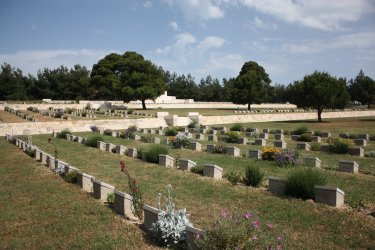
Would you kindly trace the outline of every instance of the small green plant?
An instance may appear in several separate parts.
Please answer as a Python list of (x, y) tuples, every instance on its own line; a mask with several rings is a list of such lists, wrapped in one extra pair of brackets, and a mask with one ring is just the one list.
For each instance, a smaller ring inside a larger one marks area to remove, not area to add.
[(349, 139), (358, 139), (359, 137), (359, 135), (354, 133), (350, 133), (349, 135)]
[(69, 129), (63, 129), (63, 130), (57, 133), (57, 138), (66, 139), (67, 134), (70, 134), (71, 133)]
[(214, 147), (212, 151), (212, 153), (221, 154), (225, 154), (226, 152), (226, 148), (225, 144), (221, 143), (222, 144), (219, 144), (215, 146)]
[(261, 184), (265, 174), (262, 172), (258, 166), (248, 165), (245, 170), (245, 174), (243, 180), (244, 184), (248, 186), (257, 187), (259, 187)]
[(323, 173), (319, 171), (312, 168), (303, 168), (301, 169), (297, 169), (291, 172), (287, 177), (285, 187), (285, 194), (292, 197), (299, 198), (304, 200), (309, 199), (314, 199), (315, 195), (315, 190), (314, 185), (326, 185), (326, 178)]
[(198, 165), (197, 165), (193, 167), (189, 170), (193, 173), (198, 174), (203, 176), (204, 172), (204, 166)]
[(103, 132), (104, 135), (111, 136), (112, 134), (112, 130), (108, 129), (105, 129)]
[(97, 147), (97, 142), (100, 141), (104, 141), (104, 139), (102, 135), (98, 134), (91, 134), (93, 135), (89, 135), (85, 141), (85, 145), (91, 147)]
[(286, 248), (284, 240), (280, 233), (281, 230), (269, 222), (261, 221), (259, 217), (252, 213), (248, 212), (242, 213), (236, 212), (232, 214), (224, 210), (220, 212), (219, 218), (214, 221), (208, 228), (204, 229), (204, 235), (195, 235), (196, 240), (195, 241), (199, 249), (212, 249), (216, 250), (227, 249), (236, 249), (240, 250), (255, 249), (281, 249)]
[(237, 143), (241, 135), (238, 131), (230, 131), (225, 134), (228, 136), (227, 142), (230, 143)]
[(167, 155), (169, 150), (168, 149), (167, 147), (163, 145), (153, 144), (149, 146), (146, 153), (145, 154), (145, 160), (148, 162), (157, 164), (159, 161), (159, 154), (162, 154)]
[(320, 151), (320, 143), (316, 142), (314, 142), (310, 144), (311, 150), (312, 151)]
[(168, 128), (166, 129), (165, 130), (165, 136), (176, 136), (178, 133), (178, 131), (172, 128)]
[(307, 126), (302, 126), (293, 131), (292, 132), (293, 135), (301, 135), (307, 133), (309, 130)]
[(307, 133), (300, 135), (300, 137), (296, 140), (299, 141), (306, 142), (310, 142), (312, 141), (311, 134)]
[(375, 158), (375, 151), (371, 150), (373, 151), (368, 151), (364, 153), (364, 156), (367, 157)]
[(113, 192), (111, 192), (107, 194), (107, 200), (106, 198), (107, 204), (111, 207), (115, 206), (114, 205), (115, 199), (115, 193)]
[(142, 194), (137, 183), (136, 179), (133, 178), (130, 174), (126, 166), (124, 160), (120, 161), (120, 171), (124, 173), (128, 180), (128, 185), (130, 192), (131, 197), (132, 195), (132, 207), (131, 207), (133, 215), (137, 217), (138, 219), (142, 220), (143, 218), (143, 212), (144, 202), (142, 196)]
[(240, 182), (241, 178), (241, 174), (240, 174), (236, 171), (232, 171), (228, 172), (224, 177), (233, 185), (237, 185)]
[(172, 198), (172, 187), (169, 183), (165, 188), (167, 193), (166, 202), (166, 206), (163, 208), (161, 204), (161, 199), (162, 195), (160, 192), (158, 195), (158, 209), (162, 211), (162, 212), (158, 214), (158, 218), (157, 222), (152, 224), (151, 231), (153, 235), (154, 240), (161, 246), (170, 248), (175, 249), (186, 249), (186, 232), (185, 230), (186, 226), (194, 226), (190, 222), (187, 215), (186, 208), (176, 211), (175, 210), (175, 205)]
[(69, 173), (64, 176), (65, 181), (69, 183), (77, 183), (77, 171), (72, 170), (74, 171), (69, 171)]
[(193, 121), (189, 123), (187, 127), (190, 128), (197, 128), (198, 126), (197, 122), (195, 121)]
[(243, 125), (241, 124), (234, 124), (230, 129), (230, 131), (238, 131), (239, 132), (243, 130)]
[(317, 136), (321, 136), (322, 132), (320, 131), (314, 131), (314, 135)]
[(330, 138), (329, 141), (330, 146), (330, 150), (332, 153), (341, 154), (345, 154), (349, 152), (349, 143), (343, 139), (341, 138)]

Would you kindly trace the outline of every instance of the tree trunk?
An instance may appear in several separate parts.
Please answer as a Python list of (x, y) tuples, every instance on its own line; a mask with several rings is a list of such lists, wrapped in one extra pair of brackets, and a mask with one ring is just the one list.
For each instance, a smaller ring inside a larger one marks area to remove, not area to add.
[(142, 100), (142, 109), (144, 110), (148, 109), (146, 107), (145, 100)]
[(322, 122), (321, 114), (322, 114), (323, 109), (318, 108), (317, 113), (318, 111), (318, 122)]
[(249, 112), (251, 109), (250, 105), (252, 104), (248, 103), (248, 108)]

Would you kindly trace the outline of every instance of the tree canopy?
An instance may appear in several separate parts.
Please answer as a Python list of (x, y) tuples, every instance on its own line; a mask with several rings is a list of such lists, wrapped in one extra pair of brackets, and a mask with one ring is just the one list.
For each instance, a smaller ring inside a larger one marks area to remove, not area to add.
[(114, 53), (108, 55), (93, 66), (91, 74), (91, 87), (94, 92), (94, 97), (100, 97), (101, 95), (119, 97), (125, 101), (141, 100), (143, 109), (146, 109), (145, 99), (154, 99), (161, 95), (166, 89), (164, 74), (163, 70), (144, 58), (143, 56), (134, 52), (125, 52), (122, 56)]
[(232, 101), (237, 104), (247, 104), (250, 111), (250, 105), (254, 103), (258, 103), (258, 104), (267, 100), (269, 95), (269, 89), (271, 81), (268, 75), (262, 67), (255, 62), (249, 61), (244, 64), (239, 74), (233, 83), (232, 92)]
[(315, 71), (313, 74), (307, 75), (300, 81), (296, 81), (291, 85), (289, 87), (291, 101), (298, 106), (304, 108), (313, 108), (317, 110), (318, 116), (318, 121), (321, 122), (322, 120), (321, 116), (323, 109), (328, 108), (344, 108), (347, 104), (349, 102), (350, 96), (347, 90), (345, 80), (343, 79), (337, 79), (326, 72), (321, 72)]
[(367, 104), (369, 108), (371, 103), (375, 101), (375, 81), (371, 78), (365, 75), (363, 71), (361, 69), (359, 73), (354, 80), (350, 80), (349, 83), (349, 91), (351, 95), (352, 100), (355, 101), (359, 101), (363, 104)]

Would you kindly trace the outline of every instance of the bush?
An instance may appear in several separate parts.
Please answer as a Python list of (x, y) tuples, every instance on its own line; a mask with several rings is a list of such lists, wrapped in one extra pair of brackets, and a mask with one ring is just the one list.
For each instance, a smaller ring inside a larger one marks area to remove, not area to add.
[(54, 113), (54, 118), (62, 118), (64, 114), (64, 112), (62, 111), (58, 111)]
[(330, 152), (338, 154), (347, 154), (349, 151), (349, 143), (343, 139), (341, 138), (330, 138), (329, 140), (330, 148)]
[(158, 198), (158, 209), (163, 211), (158, 214), (158, 218), (157, 222), (152, 224), (151, 230), (154, 240), (164, 247), (175, 249), (186, 249), (186, 235), (185, 226), (192, 226), (187, 216), (186, 208), (176, 211), (174, 210), (175, 206), (172, 200), (172, 186), (167, 184), (166, 188), (167, 194), (165, 210), (164, 212), (161, 203), (161, 198), (162, 194), (159, 193)]
[(179, 148), (185, 148), (189, 146), (190, 144), (190, 140), (186, 134), (184, 133), (179, 132), (174, 139), (173, 142), (174, 147)]
[(258, 166), (256, 166), (248, 165), (245, 170), (245, 175), (243, 179), (245, 185), (249, 186), (258, 187), (259, 187), (264, 177), (264, 173), (262, 172)]
[(229, 131), (231, 132), (227, 132), (226, 134), (228, 137), (227, 142), (230, 143), (238, 143), (238, 141), (240, 137), (240, 133), (237, 131)]
[(151, 143), (153, 138), (153, 136), (149, 135), (143, 135), (145, 136), (141, 136), (141, 142), (147, 143)]
[(153, 144), (149, 146), (145, 156), (145, 160), (148, 162), (152, 163), (156, 163), (156, 165), (159, 161), (159, 154), (164, 154), (164, 155), (168, 154), (168, 149), (166, 146), (155, 144)]
[(367, 157), (375, 158), (375, 151), (368, 151), (364, 153), (364, 156)]
[(234, 124), (230, 129), (230, 131), (238, 131), (238, 132), (243, 130), (243, 125), (241, 124)]
[(115, 199), (115, 193), (113, 192), (107, 194), (107, 200), (106, 198), (107, 204), (111, 207), (115, 206), (114, 205)]
[(190, 128), (197, 128), (198, 126), (198, 124), (194, 121), (193, 121), (189, 123), (187, 127)]
[(224, 176), (232, 185), (237, 185), (240, 181), (241, 179), (241, 175), (236, 171), (232, 171), (228, 173)]
[(218, 144), (220, 145), (216, 145), (213, 149), (212, 153), (221, 154), (225, 154), (226, 152), (226, 148), (225, 144)]
[(299, 162), (298, 157), (299, 159), (298, 151), (296, 151), (290, 150), (292, 151), (287, 150), (283, 150), (275, 155), (275, 163), (280, 167), (287, 167), (297, 165)]
[(128, 109), (127, 111), (127, 115), (128, 113), (129, 115), (134, 113), (134, 110), (130, 109)]
[(301, 135), (300, 136), (297, 140), (298, 141), (306, 142), (310, 142), (312, 141), (311, 134), (306, 133)]
[(317, 136), (321, 136), (322, 132), (320, 131), (314, 131), (314, 135)]
[(70, 130), (66, 129), (64, 129), (58, 133), (57, 134), (57, 138), (67, 139), (66, 138), (67, 134), (70, 134), (71, 133)]
[(314, 142), (310, 144), (311, 148), (311, 151), (320, 151), (320, 143), (316, 142)]
[(203, 176), (204, 172), (204, 166), (201, 166), (197, 165), (193, 167), (189, 170), (193, 173), (198, 174)]
[(302, 126), (293, 131), (292, 132), (293, 135), (301, 135), (306, 133), (310, 130), (305, 126)]
[(91, 134), (93, 135), (89, 135), (87, 139), (85, 141), (85, 145), (87, 146), (96, 148), (97, 146), (97, 142), (100, 141), (104, 141), (104, 139), (102, 135), (98, 134)]
[(176, 136), (178, 133), (178, 131), (172, 128), (171, 129), (169, 128), (168, 127), (165, 131), (165, 136)]
[(312, 168), (302, 168), (304, 169), (299, 169), (292, 172), (287, 176), (285, 190), (286, 195), (291, 197), (300, 198), (304, 200), (309, 199), (314, 199), (315, 195), (315, 190), (314, 185), (326, 185), (326, 179), (324, 175), (319, 171)]
[(352, 133), (349, 134), (349, 139), (358, 139), (359, 138), (358, 134)]
[(279, 229), (274, 227), (271, 223), (262, 221), (255, 215), (249, 212), (243, 213), (233, 213), (231, 216), (227, 211), (222, 211), (219, 217), (209, 228), (205, 229), (203, 237), (201, 235), (197, 235), (196, 243), (199, 249), (215, 249), (213, 250), (229, 249), (286, 249), (287, 247), (279, 233)]
[(70, 171), (69, 173), (64, 176), (65, 181), (67, 181), (69, 183), (77, 183), (77, 171)]
[(369, 137), (370, 142), (371, 141), (375, 141), (375, 134), (371, 135)]
[(108, 129), (105, 129), (103, 132), (104, 135), (108, 136), (112, 136), (112, 130)]
[(95, 132), (99, 131), (99, 128), (95, 125), (91, 126), (90, 125), (90, 129), (92, 130), (92, 132), (96, 133)]
[(263, 160), (274, 161), (275, 157), (275, 155), (281, 152), (280, 150), (275, 148), (269, 147), (264, 147), (262, 151), (262, 155), (261, 156)]

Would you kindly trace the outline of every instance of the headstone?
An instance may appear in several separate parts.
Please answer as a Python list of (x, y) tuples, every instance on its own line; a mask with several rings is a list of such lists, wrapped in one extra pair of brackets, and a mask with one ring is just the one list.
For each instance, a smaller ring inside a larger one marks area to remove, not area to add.
[(160, 138), (156, 137), (155, 136), (152, 140), (154, 144), (160, 144), (161, 142)]
[(92, 180), (93, 186), (93, 194), (94, 198), (99, 199), (104, 202), (106, 202), (108, 194), (113, 193), (115, 188), (115, 187), (111, 185), (104, 182), (102, 182), (96, 179), (94, 179)]
[(300, 150), (310, 151), (311, 149), (310, 143), (309, 145), (307, 142), (297, 142), (297, 149)]
[(275, 142), (274, 140), (274, 146), (280, 148), (286, 148), (287, 147), (287, 143), (284, 141), (280, 140), (276, 140)]
[(113, 149), (117, 146), (111, 143), (106, 143), (106, 151), (112, 153), (112, 149)]
[(349, 148), (349, 154), (353, 156), (357, 156), (362, 157), (364, 156), (364, 152), (363, 148), (359, 147), (353, 147)]
[(205, 138), (204, 134), (198, 133), (200, 134), (196, 134), (195, 137), (197, 140), (204, 140)]
[(251, 128), (250, 131), (254, 133), (259, 133), (259, 129), (257, 128)]
[(329, 148), (331, 148), (330, 144), (321, 144), (320, 147), (320, 151), (323, 152), (330, 153), (331, 149)]
[(132, 214), (132, 196), (129, 195), (129, 194), (116, 190), (114, 191), (115, 195), (114, 209), (117, 214), (124, 215), (128, 217), (131, 217), (135, 216)]
[(269, 177), (269, 190), (270, 192), (275, 194), (278, 196), (284, 196), (285, 194), (285, 180), (279, 177)]
[(268, 134), (270, 131), (270, 129), (266, 128), (262, 130), (264, 135), (264, 133)]
[(127, 153), (128, 156), (133, 158), (137, 158), (138, 154), (137, 153), (137, 149), (135, 148), (128, 148)]
[(358, 139), (363, 139), (367, 141), (371, 140), (370, 139), (370, 138), (369, 134), (359, 134), (358, 137)]
[(144, 207), (144, 226), (147, 231), (151, 231), (150, 230), (152, 226), (152, 225), (158, 221), (158, 214), (162, 212), (162, 211), (156, 208), (146, 205)]
[(116, 131), (112, 131), (112, 137), (119, 137), (120, 133)]
[(308, 157), (304, 157), (303, 160), (303, 164), (306, 165), (319, 168), (321, 167), (321, 160), (319, 158), (312, 156)]
[(78, 172), (79, 170), (79, 169), (74, 167), (67, 164), (64, 169), (65, 174), (66, 176), (69, 172), (74, 171)]
[(339, 137), (346, 139), (350, 138), (349, 137), (349, 134), (347, 133), (341, 133), (340, 132)]
[(160, 135), (164, 135), (164, 131), (159, 129), (159, 130), (154, 131), (156, 132), (156, 134)]
[(318, 136), (310, 136), (311, 140), (314, 142), (319, 142), (320, 143), (321, 142), (321, 138)]
[(80, 171), (77, 171), (77, 183), (84, 191), (88, 192), (92, 192), (93, 188), (93, 185), (92, 180), (96, 178), (92, 176), (87, 174)]
[(202, 134), (205, 134), (207, 131), (207, 129), (202, 128), (198, 131)]
[(255, 139), (255, 145), (264, 146), (266, 146), (266, 140), (262, 139)]
[(47, 165), (48, 163), (48, 158), (50, 155), (44, 152), (42, 154), (42, 158), (41, 162), (43, 165)]
[(150, 134), (156, 134), (156, 131), (153, 129), (149, 129), (148, 132)]
[(320, 137), (325, 138), (331, 137), (331, 133), (329, 132), (321, 132)]
[(367, 146), (367, 141), (364, 139), (354, 139), (354, 144), (360, 146), (365, 146), (363, 147)]
[(212, 135), (216, 135), (217, 134), (217, 130), (212, 129), (209, 134)]
[(202, 149), (202, 145), (200, 143), (196, 142), (191, 142), (190, 145), (190, 149), (197, 151), (201, 151)]
[(125, 154), (127, 150), (128, 149), (124, 146), (120, 145), (116, 145), (116, 154), (125, 155)]
[(248, 139), (244, 137), (242, 137), (238, 139), (238, 143), (244, 145), (246, 145), (248, 143)]
[(196, 162), (192, 161), (188, 159), (179, 159), (179, 166), (180, 170), (189, 171), (192, 167), (196, 166)]
[(210, 177), (216, 179), (222, 179), (222, 175), (223, 169), (221, 168), (216, 165), (212, 164), (204, 164), (204, 176)]
[(227, 142), (229, 138), (229, 136), (223, 135), (220, 137), (219, 136), (220, 140), (220, 141)]
[(269, 137), (268, 133), (260, 133), (259, 136), (259, 138), (266, 139), (270, 138)]
[(97, 141), (97, 147), (99, 150), (106, 151), (106, 143), (101, 141)]
[(199, 249), (195, 242), (198, 238), (203, 236), (203, 231), (200, 229), (196, 228), (192, 226), (187, 226), (185, 227), (186, 239), (186, 249), (189, 250), (197, 250)]
[(283, 132), (283, 129), (276, 129), (275, 132), (275, 134), (283, 134), (284, 130)]
[(226, 149), (225, 150), (227, 155), (238, 157), (240, 156), (240, 149), (239, 149), (236, 147), (226, 147)]
[(215, 135), (210, 135), (212, 134), (208, 135), (208, 141), (217, 141), (217, 136)]
[(42, 157), (43, 151), (39, 150), (41, 149), (36, 149), (35, 154), (35, 159), (40, 162), (42, 161)]
[(358, 170), (359, 166), (357, 162), (353, 161), (351, 161), (339, 160), (339, 166), (338, 170), (341, 172), (354, 173), (358, 173)]
[(300, 135), (293, 135), (291, 136), (293, 141), (297, 141), (300, 137)]
[(175, 159), (172, 157), (168, 155), (159, 154), (159, 165), (166, 167), (172, 167), (172, 168), (174, 167)]
[(249, 158), (257, 159), (261, 159), (262, 151), (258, 150), (250, 150), (249, 153)]
[(246, 132), (244, 133), (245, 137), (252, 137), (254, 133), (252, 132)]
[(315, 185), (315, 202), (326, 204), (330, 206), (336, 207), (340, 207), (344, 204), (344, 200), (345, 194), (343, 191), (336, 187), (332, 187)]
[(276, 133), (275, 136), (275, 140), (284, 140), (284, 135), (280, 133)]
[(208, 144), (206, 148), (206, 151), (209, 153), (213, 153), (213, 151), (216, 146), (215, 144)]

